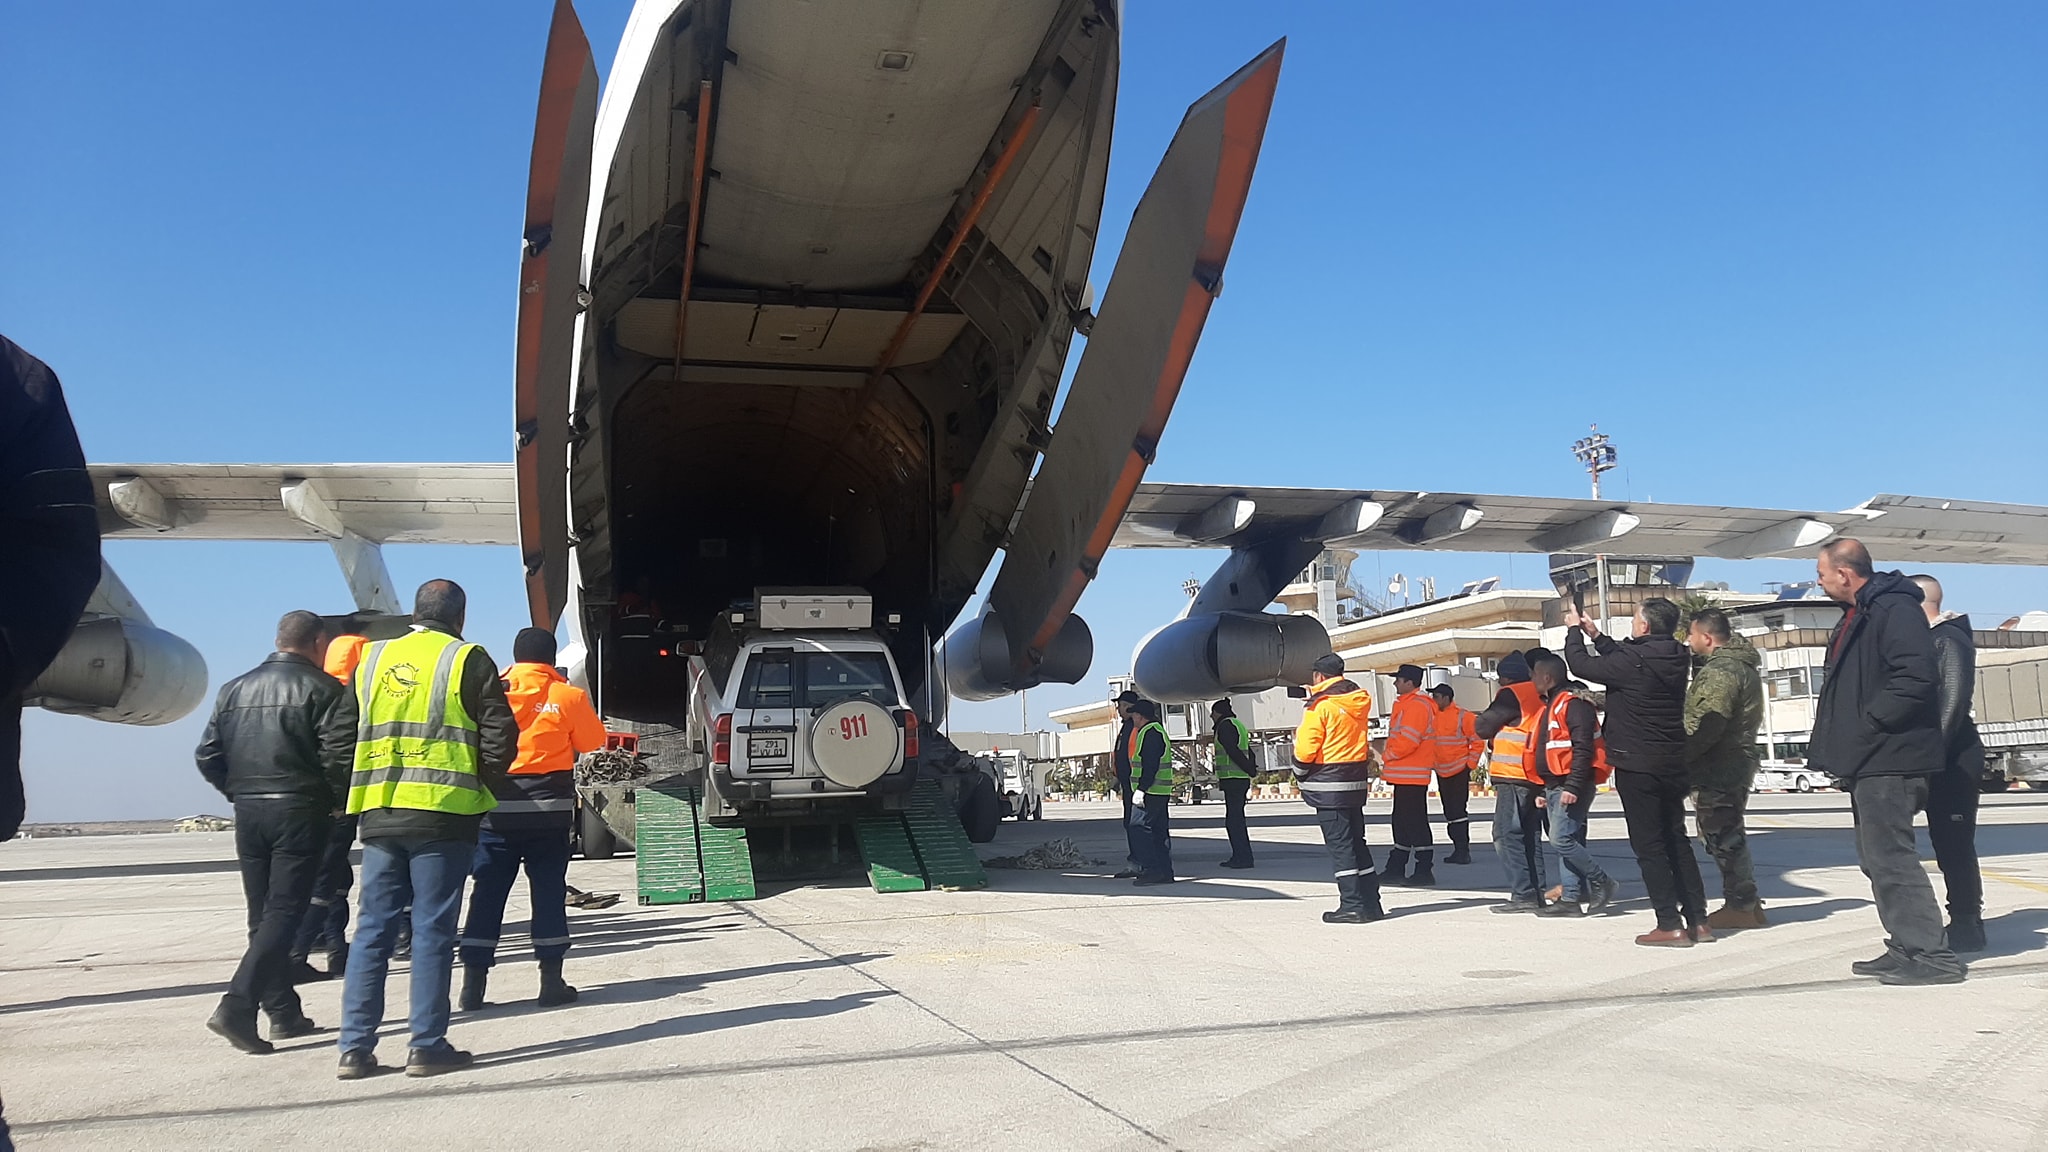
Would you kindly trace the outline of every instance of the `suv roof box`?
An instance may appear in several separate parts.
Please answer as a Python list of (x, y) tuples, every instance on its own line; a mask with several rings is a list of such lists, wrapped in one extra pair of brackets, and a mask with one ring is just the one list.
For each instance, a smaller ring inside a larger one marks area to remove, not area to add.
[(769, 630), (800, 629), (830, 629), (863, 630), (873, 627), (872, 597), (860, 588), (800, 587), (756, 589), (756, 601), (759, 627)]

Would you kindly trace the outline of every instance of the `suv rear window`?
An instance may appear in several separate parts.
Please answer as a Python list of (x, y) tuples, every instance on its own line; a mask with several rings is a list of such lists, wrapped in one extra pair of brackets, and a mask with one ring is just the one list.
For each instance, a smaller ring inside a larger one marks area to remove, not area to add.
[(863, 697), (889, 707), (899, 703), (886, 654), (878, 652), (821, 653), (776, 649), (756, 651), (746, 663), (737, 703), (742, 708), (814, 708), (852, 697)]
[(812, 652), (804, 654), (803, 663), (806, 706), (814, 707), (857, 696), (863, 697), (884, 705), (895, 705), (896, 695), (886, 656), (877, 652), (825, 653)]

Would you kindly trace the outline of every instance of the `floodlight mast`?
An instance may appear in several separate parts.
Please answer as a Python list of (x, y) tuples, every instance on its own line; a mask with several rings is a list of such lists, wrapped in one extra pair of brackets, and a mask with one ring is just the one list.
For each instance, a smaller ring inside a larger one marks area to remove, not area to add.
[[(1608, 436), (1598, 432), (1597, 424), (1591, 424), (1591, 435), (1575, 441), (1571, 451), (1589, 473), (1593, 500), (1601, 499), (1600, 480), (1601, 474), (1617, 466), (1618, 452)], [(1596, 557), (1599, 610), (1601, 615), (1600, 627), (1605, 631), (1610, 616), (1607, 555), (1599, 552)]]

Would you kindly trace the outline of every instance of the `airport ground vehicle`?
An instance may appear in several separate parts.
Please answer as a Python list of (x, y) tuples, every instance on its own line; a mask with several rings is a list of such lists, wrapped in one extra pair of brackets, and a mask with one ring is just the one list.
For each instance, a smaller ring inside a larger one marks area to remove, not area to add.
[[(1987, 791), (2003, 791), (2020, 781), (2035, 789), (2048, 788), (2048, 655), (2005, 662), (1987, 662), (1981, 651), (1973, 711), (1986, 752), (1982, 787)], [(2015, 654), (2041, 649), (2019, 650)]]
[(1803, 761), (1789, 760), (1764, 760), (1761, 765), (1752, 786), (1751, 792), (1786, 791), (1805, 793), (1834, 787), (1833, 780), (1826, 774), (1810, 767)]

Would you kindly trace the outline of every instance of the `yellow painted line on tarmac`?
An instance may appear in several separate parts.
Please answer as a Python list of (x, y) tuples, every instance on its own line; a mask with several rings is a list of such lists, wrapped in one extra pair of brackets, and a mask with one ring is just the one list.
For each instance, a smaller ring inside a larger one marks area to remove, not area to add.
[(2008, 875), (1989, 869), (1983, 869), (1979, 866), (1982, 875), (2005, 883), (2043, 893), (2048, 893), (2048, 884)]

